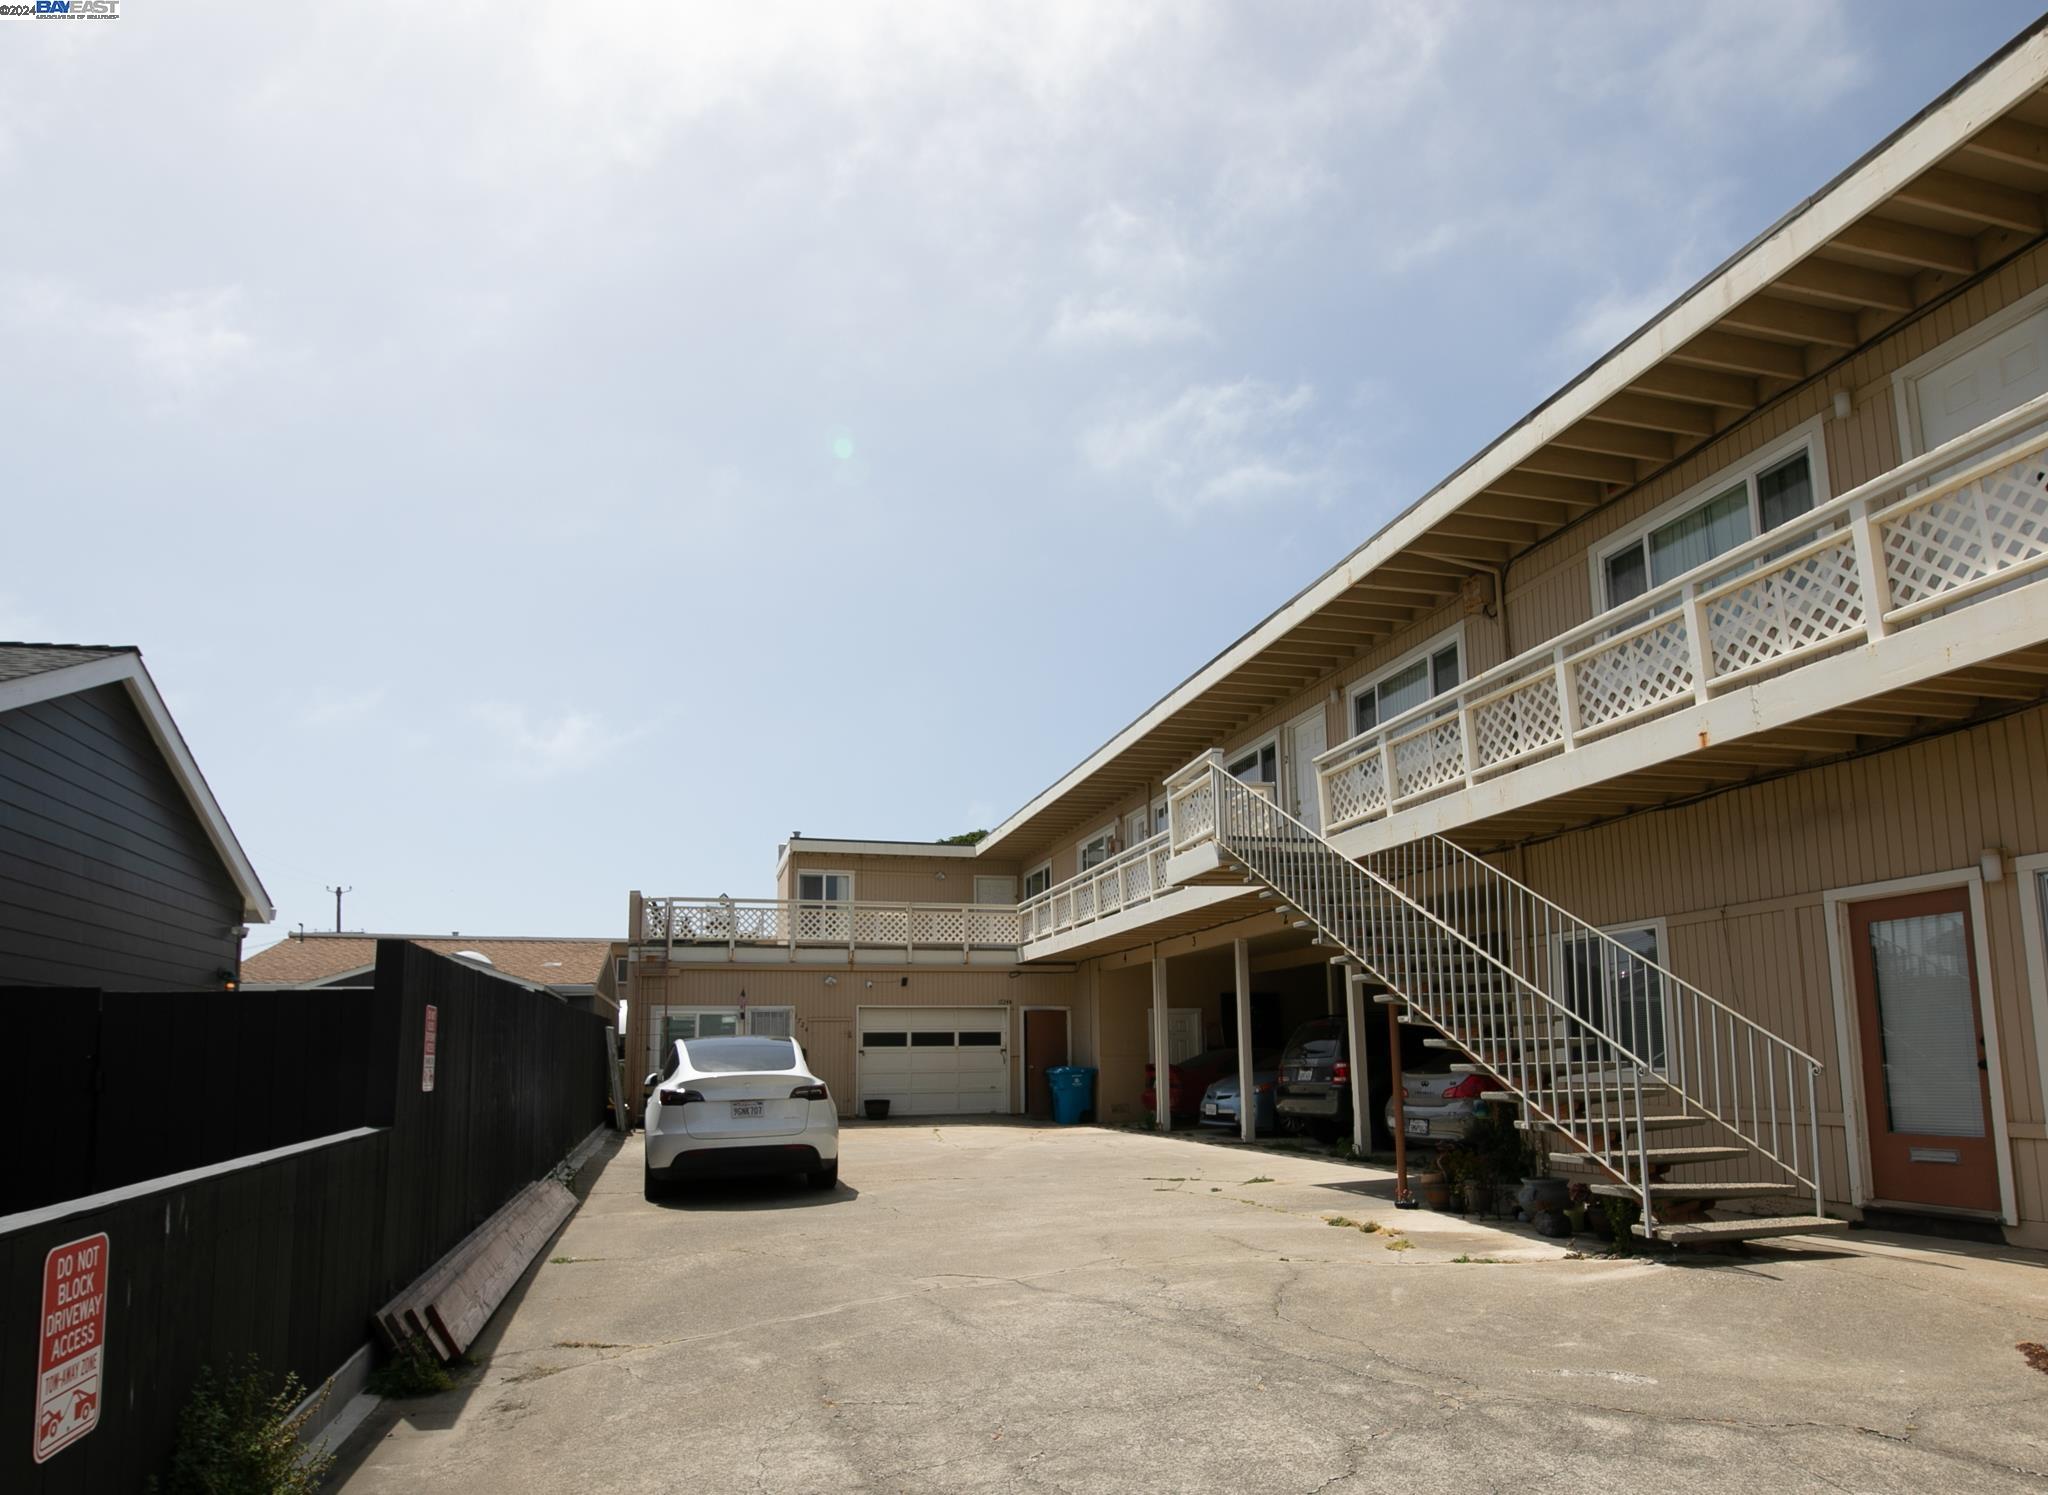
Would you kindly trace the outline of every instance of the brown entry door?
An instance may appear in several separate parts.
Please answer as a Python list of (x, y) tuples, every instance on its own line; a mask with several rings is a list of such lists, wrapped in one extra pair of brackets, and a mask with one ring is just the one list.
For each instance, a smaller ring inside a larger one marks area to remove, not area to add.
[(1875, 1195), (1881, 1200), (1987, 1211), (2000, 1207), (1995, 1156), (1990, 1133), (1990, 1097), (1967, 890), (1957, 888), (1851, 905), (1850, 916), (1867, 1120)]
[(1044, 1119), (1052, 1116), (1052, 1101), (1050, 1085), (1046, 1075), (1047, 1068), (1066, 1064), (1068, 1060), (1068, 1014), (1063, 1010), (1038, 1009), (1024, 1012), (1024, 1046), (1026, 1114), (1031, 1117)]

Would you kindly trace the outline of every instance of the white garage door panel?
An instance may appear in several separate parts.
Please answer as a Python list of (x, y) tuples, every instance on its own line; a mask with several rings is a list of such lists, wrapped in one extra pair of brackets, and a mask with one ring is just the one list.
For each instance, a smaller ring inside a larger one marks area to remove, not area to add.
[[(1004, 1008), (868, 1008), (860, 1013), (857, 1040), (858, 1100), (889, 1099), (892, 1116), (1000, 1114), (1009, 1110), (1008, 1010)], [(910, 1041), (901, 1044), (871, 1043), (870, 1034), (905, 1035)], [(961, 1035), (994, 1035), (996, 1043), (960, 1043)], [(945, 1035), (944, 1043), (917, 1042), (914, 1035)]]

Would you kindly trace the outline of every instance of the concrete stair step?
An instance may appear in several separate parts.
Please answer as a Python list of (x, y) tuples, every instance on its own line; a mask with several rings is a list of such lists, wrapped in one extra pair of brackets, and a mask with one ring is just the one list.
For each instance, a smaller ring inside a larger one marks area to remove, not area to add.
[[(1643, 1154), (1651, 1165), (1681, 1166), (1691, 1164), (1736, 1160), (1750, 1155), (1749, 1149), (1737, 1146), (1660, 1147), (1651, 1146)], [(1578, 1151), (1554, 1151), (1549, 1154), (1552, 1164), (1562, 1167), (1618, 1166), (1639, 1156), (1634, 1151), (1603, 1151), (1590, 1153)]]
[[(1669, 1114), (1638, 1117), (1632, 1115), (1596, 1120), (1592, 1123), (1618, 1132), (1672, 1130), (1701, 1124), (1700, 1118), (1687, 1114)], [(1519, 1123), (1524, 1129), (1564, 1131), (1556, 1122), (1538, 1121)]]
[(1644, 1226), (1640, 1221), (1631, 1228), (1636, 1235), (1676, 1245), (1713, 1243), (1784, 1236), (1838, 1232), (1848, 1229), (1848, 1221), (1825, 1216), (1802, 1215), (1745, 1218)]
[[(1693, 1199), (1724, 1199), (1774, 1196), (1799, 1192), (1801, 1187), (1788, 1182), (1743, 1181), (1739, 1182), (1654, 1183), (1648, 1186), (1652, 1198)], [(1626, 1198), (1639, 1197), (1639, 1190), (1631, 1185), (1597, 1183), (1591, 1186), (1591, 1192), (1597, 1195)]]

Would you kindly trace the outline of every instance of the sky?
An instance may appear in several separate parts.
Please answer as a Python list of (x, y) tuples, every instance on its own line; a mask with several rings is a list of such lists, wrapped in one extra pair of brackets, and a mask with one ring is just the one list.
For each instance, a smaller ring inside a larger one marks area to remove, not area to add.
[(122, 0), (117, 21), (0, 23), (0, 639), (136, 643), (279, 911), (248, 945), (331, 924), (337, 882), (349, 929), (619, 935), (629, 893), (767, 895), (786, 835), (927, 839), (997, 823), (2032, 20), (2028, 4), (1767, 3), (979, 4), (287, 4)]

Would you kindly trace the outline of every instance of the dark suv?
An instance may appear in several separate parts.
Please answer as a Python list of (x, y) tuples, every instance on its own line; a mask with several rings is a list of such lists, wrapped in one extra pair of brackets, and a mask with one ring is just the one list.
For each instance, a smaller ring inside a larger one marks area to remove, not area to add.
[(1326, 1142), (1352, 1132), (1353, 1102), (1346, 1025), (1339, 1017), (1323, 1017), (1302, 1024), (1290, 1036), (1280, 1058), (1275, 1086), (1276, 1109), (1282, 1129), (1308, 1132)]

